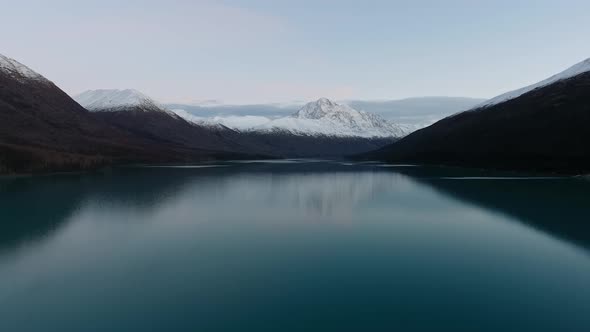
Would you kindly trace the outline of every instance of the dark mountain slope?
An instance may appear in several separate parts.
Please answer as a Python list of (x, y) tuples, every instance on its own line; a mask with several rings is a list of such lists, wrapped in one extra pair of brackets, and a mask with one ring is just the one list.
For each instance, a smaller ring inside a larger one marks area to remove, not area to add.
[(318, 135), (295, 135), (289, 132), (270, 131), (268, 132), (245, 132), (243, 134), (254, 141), (259, 143), (264, 149), (273, 155), (288, 158), (344, 158), (351, 155), (365, 152), (375, 150), (392, 143), (396, 141), (396, 138), (375, 138), (353, 137), (338, 137)]
[(431, 126), (416, 132), (394, 144), (372, 153), (364, 155), (364, 159), (379, 159), (394, 162), (411, 162), (513, 169), (522, 169), (538, 171), (583, 172), (590, 171), (590, 73), (586, 72), (533, 90), (513, 99), (486, 107), (461, 113), (442, 120)]
[[(116, 125), (106, 116), (102, 117), (89, 112), (72, 99), (50, 81), (14, 60), (0, 55), (0, 173), (21, 173), (89, 169), (115, 163), (162, 162), (180, 162), (219, 158), (244, 158), (242, 154), (235, 153), (235, 149), (226, 149), (229, 144), (212, 144), (220, 141), (204, 139), (210, 137), (217, 137), (217, 133), (199, 129), (176, 117), (174, 123), (180, 123), (182, 128), (168, 128), (177, 138), (186, 135), (186, 140), (196, 142), (188, 145), (180, 144), (179, 140), (167, 140), (157, 135), (146, 135), (125, 127), (125, 120)], [(145, 125), (158, 119), (152, 119), (141, 124)]]
[(141, 138), (155, 141), (169, 149), (181, 148), (188, 149), (196, 149), (200, 151), (218, 151), (223, 152), (234, 158), (241, 158), (236, 154), (244, 154), (240, 157), (252, 157), (271, 154), (259, 142), (255, 142), (247, 136), (221, 125), (207, 126), (193, 123), (166, 109), (147, 96), (136, 90), (130, 89), (121, 90), (113, 89), (103, 89), (101, 90), (90, 90), (74, 97), (83, 106), (90, 111), (94, 117), (115, 127)]
[(21, 77), (18, 73), (0, 69), (0, 172), (45, 170), (54, 169), (84, 168), (93, 165), (107, 162), (108, 156), (125, 155), (131, 153), (139, 153), (138, 148), (133, 146), (134, 140), (131, 136), (119, 131), (104, 123), (98, 122), (83, 108), (52, 83), (44, 78)]
[(123, 111), (109, 112), (96, 112), (91, 114), (96, 118), (122, 130), (132, 133), (136, 136), (144, 139), (156, 141), (160, 144), (167, 146), (183, 147), (187, 149), (194, 149), (215, 151), (238, 152), (245, 153), (249, 151), (253, 154), (255, 149), (247, 147), (239, 143), (239, 134), (228, 128), (213, 128), (196, 126), (177, 116), (166, 112), (156, 111), (147, 111), (140, 109), (131, 108)]

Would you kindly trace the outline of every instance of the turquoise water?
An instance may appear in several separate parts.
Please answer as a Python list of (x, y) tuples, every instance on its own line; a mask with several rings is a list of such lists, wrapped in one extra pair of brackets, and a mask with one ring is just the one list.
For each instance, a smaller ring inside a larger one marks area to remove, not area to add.
[(0, 179), (0, 331), (570, 331), (590, 331), (590, 181), (568, 178), (530, 177), (453, 169), (311, 161), (217, 163), (200, 167), (160, 167), (124, 168), (95, 173)]

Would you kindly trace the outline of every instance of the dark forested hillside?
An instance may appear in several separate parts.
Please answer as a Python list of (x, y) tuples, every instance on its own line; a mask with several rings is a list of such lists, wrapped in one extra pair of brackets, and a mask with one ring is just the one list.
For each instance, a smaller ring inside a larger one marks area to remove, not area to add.
[(590, 168), (590, 71), (582, 74), (535, 89), (518, 97), (495, 105), (466, 112), (444, 119), (429, 127), (414, 133), (396, 143), (372, 153), (364, 155), (364, 159), (380, 159), (395, 162), (412, 162), (498, 168), (521, 169), (538, 171), (587, 172)]

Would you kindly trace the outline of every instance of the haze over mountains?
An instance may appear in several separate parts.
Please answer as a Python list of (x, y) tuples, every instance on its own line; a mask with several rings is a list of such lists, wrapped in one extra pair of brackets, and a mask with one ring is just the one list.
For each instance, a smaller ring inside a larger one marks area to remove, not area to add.
[[(390, 100), (374, 101), (352, 100), (334, 101), (339, 104), (346, 105), (356, 110), (374, 114), (402, 126), (415, 130), (429, 125), (445, 117), (460, 111), (467, 110), (485, 101), (485, 99), (454, 97), (419, 97), (397, 100)], [(292, 115), (304, 106), (307, 102), (295, 102), (279, 104), (241, 105), (226, 105), (218, 101), (208, 101), (194, 104), (171, 103), (164, 105), (169, 109), (177, 111), (181, 110), (191, 115), (201, 118), (206, 121), (221, 123), (237, 128), (245, 129), (255, 125), (259, 125), (273, 119)]]
[(367, 154), (363, 158), (381, 160), (468, 166), (581, 173), (590, 170), (590, 59), (587, 59), (543, 81), (499, 96), (483, 103), (468, 111), (458, 113), (442, 120), (431, 126), (416, 132), (399, 141), (376, 152)]
[(255, 116), (244, 116), (203, 118), (195, 116), (183, 110), (175, 110), (174, 112), (188, 120), (198, 124), (213, 125), (221, 124), (243, 132), (271, 133), (286, 133), (300, 136), (304, 135), (313, 136), (340, 137), (385, 138), (401, 138), (409, 133), (411, 129), (384, 119), (378, 115), (356, 110), (347, 105), (336, 103), (326, 98), (322, 98), (316, 101), (306, 104), (295, 113), (274, 118)]

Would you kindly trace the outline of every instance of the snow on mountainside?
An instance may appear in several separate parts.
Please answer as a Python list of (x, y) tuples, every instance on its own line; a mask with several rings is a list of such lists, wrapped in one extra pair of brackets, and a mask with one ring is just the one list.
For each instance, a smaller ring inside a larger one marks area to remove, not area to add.
[(165, 111), (163, 107), (147, 96), (136, 90), (132, 89), (119, 90), (117, 89), (104, 89), (100, 90), (90, 90), (82, 93), (74, 97), (74, 100), (87, 109), (94, 112), (107, 111), (122, 111), (130, 109), (148, 111)]
[(333, 102), (323, 97), (316, 102), (308, 103), (294, 115), (273, 120), (253, 129), (266, 131), (281, 130), (285, 130), (295, 134), (304, 134), (347, 137), (401, 137), (407, 135), (407, 128), (402, 127), (386, 120), (377, 115), (355, 110), (349, 106)]
[(237, 130), (243, 131), (247, 131), (255, 127), (268, 123), (271, 119), (261, 116), (252, 116), (248, 115), (244, 116), (234, 116), (222, 117), (218, 116), (214, 117), (200, 117), (181, 109), (172, 109), (172, 112), (184, 119), (195, 124), (203, 126), (212, 127), (223, 126)]
[(221, 124), (237, 130), (255, 132), (274, 132), (289, 133), (295, 135), (346, 137), (380, 138), (391, 137), (401, 137), (407, 135), (411, 129), (393, 123), (384, 119), (377, 115), (353, 109), (349, 106), (336, 103), (324, 98), (307, 104), (293, 115), (281, 117), (273, 119), (260, 116), (240, 117), (200, 118), (181, 110), (174, 110), (178, 115), (192, 122), (204, 125)]
[(15, 60), (0, 54), (0, 71), (19, 81), (32, 80), (49, 83), (50, 81), (41, 75), (24, 65)]
[(589, 58), (573, 66), (562, 72), (552, 76), (549, 78), (540, 82), (500, 95), (474, 107), (472, 110), (475, 110), (485, 108), (511, 100), (519, 97), (536, 89), (550, 85), (559, 81), (571, 78), (590, 71), (590, 58)]

